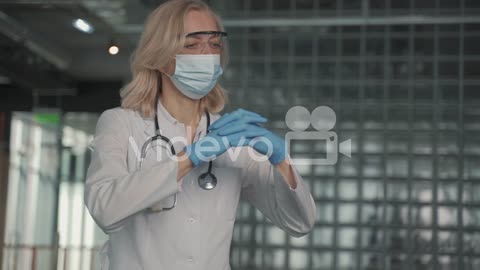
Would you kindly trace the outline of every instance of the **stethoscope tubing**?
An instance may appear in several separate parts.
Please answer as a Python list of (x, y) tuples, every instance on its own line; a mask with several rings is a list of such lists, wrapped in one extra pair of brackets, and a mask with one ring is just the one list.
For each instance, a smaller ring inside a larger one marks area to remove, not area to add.
[[(142, 146), (139, 165), (139, 169), (142, 169), (143, 163), (145, 159), (147, 154), (147, 150), (150, 144), (156, 140), (160, 139), (167, 143), (170, 147), (172, 155), (176, 155), (176, 152), (172, 142), (169, 138), (160, 134), (160, 130), (158, 120), (158, 116), (159, 115), (155, 114), (154, 122), (155, 122), (155, 135), (147, 139)], [(210, 159), (207, 172), (200, 175), (198, 179), (199, 185), (202, 188), (206, 190), (211, 190), (216, 186), (217, 180), (214, 174), (211, 172), (212, 170), (213, 161)], [(174, 197), (174, 202), (172, 206), (167, 208), (163, 208), (159, 210), (154, 210), (150, 208), (150, 211), (155, 212), (167, 211), (172, 209), (176, 207), (177, 201), (177, 195), (175, 192)], [(206, 131), (208, 135), (208, 131), (209, 132), (208, 128), (210, 125), (210, 116), (207, 110), (205, 112), (207, 119), (207, 126)], [(205, 180), (208, 176), (212, 180)]]

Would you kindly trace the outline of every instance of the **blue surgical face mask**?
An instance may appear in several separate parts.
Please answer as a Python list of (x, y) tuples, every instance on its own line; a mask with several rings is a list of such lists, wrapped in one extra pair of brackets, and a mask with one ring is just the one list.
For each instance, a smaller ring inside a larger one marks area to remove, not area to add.
[(220, 62), (220, 54), (196, 54), (194, 55), (176, 55), (176, 65), (174, 74), (172, 76), (166, 75), (169, 76), (173, 83), (184, 95), (193, 99), (199, 99), (207, 95), (215, 86), (219, 77), (223, 72)]

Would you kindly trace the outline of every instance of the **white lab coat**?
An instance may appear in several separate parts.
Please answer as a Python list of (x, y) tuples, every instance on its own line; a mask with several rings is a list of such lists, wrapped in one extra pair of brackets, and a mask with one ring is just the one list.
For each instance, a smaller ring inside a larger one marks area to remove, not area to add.
[[(142, 169), (138, 169), (138, 156), (142, 146), (147, 139), (154, 135), (155, 129), (153, 118), (142, 118), (138, 112), (119, 108), (106, 110), (98, 120), (93, 146), (92, 158), (87, 174), (85, 193), (85, 203), (95, 221), (110, 238), (103, 250), (102, 270), (155, 270), (196, 269), (229, 270), (229, 252), (237, 206), (241, 197), (249, 201), (276, 225), (292, 236), (301, 236), (306, 234), (312, 229), (315, 219), (315, 203), (301, 177), (295, 169), (297, 185), (295, 190), (291, 189), (277, 169), (267, 161), (259, 162), (251, 159), (247, 147), (231, 149), (240, 150), (238, 158), (235, 162), (227, 152), (213, 161), (213, 172), (218, 180), (217, 188), (207, 191), (200, 188), (196, 180), (200, 174), (207, 171), (208, 163), (204, 163), (192, 170), (182, 179), (181, 183), (177, 183), (177, 162), (165, 156), (158, 157), (169, 152), (167, 147), (156, 147), (150, 150)], [(181, 136), (185, 137), (185, 126), (174, 119), (159, 102), (157, 111), (161, 133), (170, 138)], [(172, 211), (154, 212), (147, 210), (153, 206), (170, 206), (174, 193), (179, 197), (176, 207)], [(194, 141), (204, 136), (206, 131), (206, 115), (201, 119)], [(210, 114), (212, 123), (221, 116), (217, 114)], [(183, 145), (175, 143), (177, 153), (181, 151)]]

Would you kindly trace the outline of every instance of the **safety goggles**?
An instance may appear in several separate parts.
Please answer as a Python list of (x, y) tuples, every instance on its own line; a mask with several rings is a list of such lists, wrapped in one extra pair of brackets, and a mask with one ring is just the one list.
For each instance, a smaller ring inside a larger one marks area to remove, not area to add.
[(185, 34), (185, 40), (184, 49), (188, 52), (194, 53), (198, 53), (203, 52), (207, 43), (210, 49), (213, 53), (221, 53), (225, 47), (226, 42), (227, 34), (226, 32), (216, 31), (201, 31), (199, 32), (194, 32)]

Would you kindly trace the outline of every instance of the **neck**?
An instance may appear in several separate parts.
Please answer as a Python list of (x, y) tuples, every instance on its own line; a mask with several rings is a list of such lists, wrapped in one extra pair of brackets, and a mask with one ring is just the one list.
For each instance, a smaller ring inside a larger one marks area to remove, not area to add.
[(162, 74), (162, 90), (160, 96), (160, 101), (167, 111), (178, 121), (184, 124), (195, 128), (200, 120), (202, 115), (204, 112), (204, 108), (201, 99), (195, 100), (189, 98), (185, 96), (178, 90), (175, 87), (171, 82), (166, 76)]

